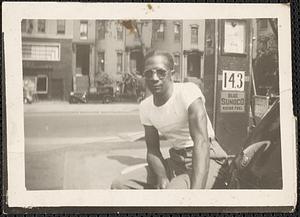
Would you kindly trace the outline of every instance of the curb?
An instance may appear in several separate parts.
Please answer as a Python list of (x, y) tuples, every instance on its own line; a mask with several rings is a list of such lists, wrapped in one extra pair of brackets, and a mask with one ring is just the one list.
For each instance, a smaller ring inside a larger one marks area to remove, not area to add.
[(138, 114), (138, 110), (133, 110), (135, 111), (25, 111), (24, 113), (25, 115), (38, 114), (121, 114)]

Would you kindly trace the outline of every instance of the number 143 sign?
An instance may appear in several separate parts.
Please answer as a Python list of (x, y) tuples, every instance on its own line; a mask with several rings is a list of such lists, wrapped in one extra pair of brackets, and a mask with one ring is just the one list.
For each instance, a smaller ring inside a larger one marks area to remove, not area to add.
[(222, 90), (235, 91), (244, 91), (245, 77), (245, 72), (243, 71), (233, 71), (225, 70), (223, 71), (222, 82)]

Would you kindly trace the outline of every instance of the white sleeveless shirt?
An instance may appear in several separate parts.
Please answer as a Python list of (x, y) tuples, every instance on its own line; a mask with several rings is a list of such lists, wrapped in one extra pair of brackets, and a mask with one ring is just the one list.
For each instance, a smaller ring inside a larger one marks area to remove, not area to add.
[[(190, 83), (174, 83), (173, 92), (171, 96), (166, 103), (161, 106), (155, 106), (153, 102), (153, 94), (142, 101), (139, 107), (140, 116), (141, 124), (149, 126), (153, 126), (172, 143), (175, 149), (181, 149), (187, 147), (193, 146), (193, 142), (189, 132), (188, 111), (189, 106), (197, 99), (200, 98), (205, 106), (205, 100), (204, 96), (199, 88), (193, 83), (189, 82)], [(209, 138), (214, 139), (215, 137), (214, 131), (206, 111), (207, 119), (207, 130)]]

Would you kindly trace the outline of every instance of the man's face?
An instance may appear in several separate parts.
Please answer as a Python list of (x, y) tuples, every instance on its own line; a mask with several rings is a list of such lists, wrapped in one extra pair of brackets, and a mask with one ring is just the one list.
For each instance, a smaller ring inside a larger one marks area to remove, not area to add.
[(165, 56), (157, 55), (156, 55), (147, 59), (145, 63), (145, 68), (144, 73), (146, 84), (153, 95), (164, 94), (168, 89), (171, 83), (172, 83), (171, 78), (172, 71), (170, 68), (168, 60)]

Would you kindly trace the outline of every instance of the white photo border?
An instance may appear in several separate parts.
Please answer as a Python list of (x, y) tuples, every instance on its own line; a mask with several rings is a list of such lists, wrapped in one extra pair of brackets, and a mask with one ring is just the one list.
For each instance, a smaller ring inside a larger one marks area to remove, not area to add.
[[(292, 100), (292, 85), (290, 8), (290, 4), (209, 4), (179, 3), (151, 3), (152, 9), (147, 8), (149, 3), (72, 3), (68, 2), (64, 3), (3, 2), (2, 24), (4, 35), (6, 91), (7, 151), (8, 189), (6, 193), (8, 197), (8, 207), (59, 207), (63, 206), (114, 207), (126, 206), (181, 207), (254, 207), (277, 206), (295, 206), (297, 198), (296, 191), (296, 140), (295, 119), (293, 115)], [(280, 107), (283, 189), (281, 190), (164, 190), (144, 190), (140, 191), (120, 190), (116, 191), (110, 190), (62, 190), (40, 191), (27, 191), (25, 187), (24, 132), (24, 123), (22, 79), (21, 22), (22, 18), (29, 19), (161, 19), (205, 19), (248, 18), (278, 18), (278, 34), (280, 85)]]

